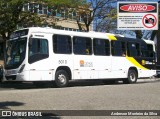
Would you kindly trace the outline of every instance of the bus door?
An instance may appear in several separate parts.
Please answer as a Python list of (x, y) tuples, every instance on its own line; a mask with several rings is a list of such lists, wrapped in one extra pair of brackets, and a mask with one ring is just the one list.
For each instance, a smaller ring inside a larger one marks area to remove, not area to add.
[(74, 58), (73, 71), (74, 73), (73, 78), (76, 79), (91, 79), (93, 77), (93, 73), (92, 72), (94, 71), (93, 67), (92, 50), (92, 42), (91, 38), (75, 36), (73, 38), (73, 50), (74, 56), (73, 60)]
[[(46, 38), (42, 37), (44, 38), (37, 38), (35, 37), (33, 38), (34, 37), (30, 38), (29, 43), (28, 59), (30, 72), (30, 80), (34, 81), (47, 80), (52, 80), (52, 75), (51, 60), (49, 60), (49, 42)], [(42, 34), (41, 36), (43, 36)]]
[(93, 69), (95, 69), (95, 78), (110, 78), (111, 76), (111, 63), (110, 48), (110, 44), (108, 39), (94, 38), (93, 41), (93, 49), (94, 53), (93, 64)]
[(127, 66), (126, 51), (127, 53), (126, 48), (126, 42), (124, 41), (111, 41), (111, 45), (112, 57), (112, 75), (113, 73), (112, 77), (113, 76), (112, 78), (125, 78), (127, 75), (127, 68), (128, 64)]

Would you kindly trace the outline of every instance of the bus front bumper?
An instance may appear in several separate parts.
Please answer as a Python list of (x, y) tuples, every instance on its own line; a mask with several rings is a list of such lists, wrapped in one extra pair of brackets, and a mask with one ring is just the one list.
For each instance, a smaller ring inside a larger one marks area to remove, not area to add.
[(14, 75), (4, 75), (3, 77), (3, 81), (29, 81), (28, 78), (28, 71), (25, 71), (25, 72), (13, 74)]

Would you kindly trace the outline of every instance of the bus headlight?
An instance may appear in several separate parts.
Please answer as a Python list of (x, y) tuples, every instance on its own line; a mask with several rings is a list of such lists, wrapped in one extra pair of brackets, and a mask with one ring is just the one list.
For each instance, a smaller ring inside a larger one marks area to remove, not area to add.
[(25, 64), (23, 64), (18, 72), (19, 73), (21, 73), (23, 70), (25, 66)]

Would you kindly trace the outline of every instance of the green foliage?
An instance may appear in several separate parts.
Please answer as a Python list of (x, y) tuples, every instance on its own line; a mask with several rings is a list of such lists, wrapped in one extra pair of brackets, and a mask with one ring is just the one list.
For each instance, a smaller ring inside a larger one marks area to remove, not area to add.
[(72, 8), (76, 8), (76, 7), (85, 3), (86, 3), (86, 0), (45, 0), (45, 3), (49, 5), (47, 6), (53, 7), (53, 6), (57, 8), (62, 7)]
[(26, 0), (1, 0), (0, 5), (0, 34), (2, 36), (3, 40), (7, 40), (10, 33), (14, 31), (16, 28), (18, 24), (30, 23), (31, 22), (38, 23), (39, 20), (36, 14), (28, 12), (29, 11), (22, 11), (23, 5), (29, 1)]
[(116, 10), (115, 5), (112, 4), (118, 3), (116, 2), (118, 1), (108, 0), (88, 0), (89, 3), (87, 4), (85, 3), (82, 7), (81, 9), (77, 9), (78, 12), (79, 10), (79, 16), (81, 16), (83, 22), (84, 22), (86, 29), (84, 30), (88, 31), (90, 30), (89, 28), (92, 23), (95, 22), (97, 23), (95, 24), (94, 24), (96, 28), (96, 31), (108, 31), (113, 28), (116, 28), (115, 25), (113, 26), (112, 22), (116, 23), (117, 14)]
[(75, 7), (85, 2), (85, 0), (1, 0), (0, 3), (0, 34), (2, 37), (4, 41), (8, 39), (9, 34), (14, 31), (17, 27), (17, 25), (22, 25), (22, 24), (26, 26), (30, 26), (34, 24), (34, 26), (39, 26), (37, 25), (44, 24), (47, 20), (44, 18), (48, 16), (43, 17), (43, 16), (32, 13), (28, 11), (23, 11), (23, 6), (25, 3), (29, 3), (34, 2), (44, 4), (50, 7), (67, 7), (67, 8), (71, 7)]

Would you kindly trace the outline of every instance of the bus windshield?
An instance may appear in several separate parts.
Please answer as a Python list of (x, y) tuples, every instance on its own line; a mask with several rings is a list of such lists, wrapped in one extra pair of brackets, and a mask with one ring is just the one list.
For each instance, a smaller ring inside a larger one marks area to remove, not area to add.
[(20, 67), (19, 66), (23, 61), (25, 57), (26, 51), (26, 47), (27, 39), (26, 37), (24, 38), (19, 38), (15, 40), (11, 40), (7, 42), (6, 47), (6, 54), (5, 63), (5, 67), (9, 69), (10, 68), (14, 68), (12, 67), (16, 68)]

